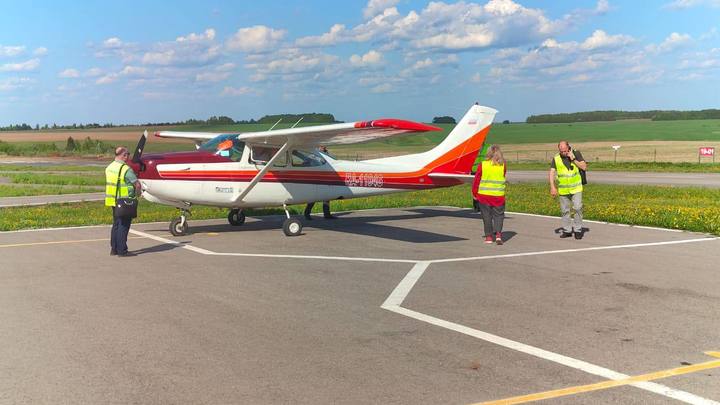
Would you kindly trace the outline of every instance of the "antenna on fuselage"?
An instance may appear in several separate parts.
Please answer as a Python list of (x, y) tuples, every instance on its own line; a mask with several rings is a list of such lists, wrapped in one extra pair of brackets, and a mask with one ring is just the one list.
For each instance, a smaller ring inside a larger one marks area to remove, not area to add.
[(295, 124), (291, 126), (291, 129), (294, 128), (303, 120), (304, 116), (300, 118)]
[(283, 119), (281, 118), (267, 131), (270, 131), (274, 129), (276, 125), (277, 126), (281, 121)]

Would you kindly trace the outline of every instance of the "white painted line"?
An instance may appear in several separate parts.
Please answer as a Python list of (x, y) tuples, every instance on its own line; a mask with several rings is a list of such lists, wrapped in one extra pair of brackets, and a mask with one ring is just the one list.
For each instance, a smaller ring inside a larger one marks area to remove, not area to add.
[(659, 242), (617, 245), (589, 247), (585, 248), (568, 249), (541, 251), (518, 253), (497, 255), (456, 258), (430, 260), (431, 263), (440, 263), (492, 259), (507, 258), (529, 256), (546, 255), (550, 254), (567, 253), (590, 251), (643, 247), (669, 245), (702, 242), (719, 240), (719, 238), (711, 237), (699, 238)]
[(306, 255), (273, 254), (249, 253), (226, 253), (216, 252), (193, 246), (143, 232), (131, 229), (130, 232), (131, 233), (164, 243), (178, 246), (191, 251), (205, 255), (222, 256), (254, 257), (275, 258), (290, 258), (305, 259), (328, 260), (354, 261), (377, 262), (412, 263), (417, 263), (417, 260), (401, 259), (367, 258), (361, 257), (328, 256)]
[(193, 246), (185, 244), (172, 240), (160, 237), (143, 232), (131, 229), (129, 232), (137, 235), (157, 241), (164, 243), (174, 245), (198, 253), (206, 255), (213, 255), (214, 252)]
[[(389, 305), (382, 308), (417, 320), (470, 336), (539, 358), (609, 379), (614, 380), (629, 378), (630, 376), (596, 365), (515, 341), (455, 323), (447, 321), (401, 307), (397, 305)], [(705, 404), (720, 405), (718, 402), (695, 395), (691, 393), (671, 388), (660, 384), (649, 382), (630, 383), (632, 386), (687, 403), (694, 404)]]
[(382, 258), (360, 257), (332, 256), (302, 255), (278, 254), (243, 253), (228, 253), (212, 252), (211, 254), (218, 256), (228, 256), (251, 257), (280, 258), (314, 259), (321, 260), (359, 261), (370, 262), (406, 263), (417, 263), (417, 260), (403, 259), (388, 259)]
[[(646, 226), (626, 224), (617, 223), (602, 221), (591, 220), (583, 219), (583, 222), (593, 223), (626, 227), (629, 227), (645, 229), (679, 233), (684, 232), (689, 232), (689, 231), (674, 229)], [(562, 217), (547, 215), (526, 213), (507, 211), (505, 212), (509, 214), (525, 216), (543, 218), (559, 219)]]
[(427, 261), (417, 263), (396, 287), (381, 306), (380, 308), (399, 307), (427, 268), (431, 263)]

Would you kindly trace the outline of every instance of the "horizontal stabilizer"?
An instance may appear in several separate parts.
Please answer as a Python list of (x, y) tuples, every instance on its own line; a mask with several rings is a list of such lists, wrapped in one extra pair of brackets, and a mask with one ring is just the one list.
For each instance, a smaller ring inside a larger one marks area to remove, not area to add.
[(465, 183), (472, 183), (475, 176), (470, 174), (464, 174), (442, 173), (431, 173), (427, 175), (432, 178), (441, 178), (456, 179), (464, 182)]

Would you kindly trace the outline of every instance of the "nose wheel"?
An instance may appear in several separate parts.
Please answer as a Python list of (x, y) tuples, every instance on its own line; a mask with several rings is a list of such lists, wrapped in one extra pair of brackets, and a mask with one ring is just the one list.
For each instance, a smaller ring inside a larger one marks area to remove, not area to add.
[(172, 220), (170, 223), (169, 228), (170, 233), (174, 236), (183, 236), (187, 234), (189, 227), (187, 221), (187, 216), (189, 216), (190, 212), (186, 210), (182, 210), (181, 216)]

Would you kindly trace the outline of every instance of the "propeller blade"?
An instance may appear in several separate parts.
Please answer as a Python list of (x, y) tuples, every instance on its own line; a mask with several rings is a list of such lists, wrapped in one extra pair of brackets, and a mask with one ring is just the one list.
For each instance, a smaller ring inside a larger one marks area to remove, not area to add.
[(140, 159), (148, 136), (147, 130), (145, 130), (136, 147), (133, 155), (132, 162), (137, 163), (141, 163)]

